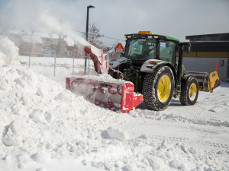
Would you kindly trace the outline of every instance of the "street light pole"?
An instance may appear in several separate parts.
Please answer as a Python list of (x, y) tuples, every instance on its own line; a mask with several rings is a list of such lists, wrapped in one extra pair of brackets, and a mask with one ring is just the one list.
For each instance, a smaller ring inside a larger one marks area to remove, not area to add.
[[(94, 6), (90, 5), (88, 6), (87, 7), (87, 13), (86, 26), (86, 41), (88, 41), (88, 35), (89, 21), (89, 9), (92, 8), (96, 8)], [(87, 57), (85, 52), (85, 63), (84, 74), (86, 74), (87, 61)]]

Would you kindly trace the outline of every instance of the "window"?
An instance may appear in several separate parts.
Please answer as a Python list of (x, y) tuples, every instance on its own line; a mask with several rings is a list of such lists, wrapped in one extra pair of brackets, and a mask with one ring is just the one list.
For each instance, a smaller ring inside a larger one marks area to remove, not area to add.
[(175, 43), (170, 41), (162, 41), (164, 42), (160, 42), (160, 52), (159, 59), (169, 62), (172, 62), (170, 63), (174, 64), (176, 59), (175, 58)]
[(155, 58), (156, 50), (156, 41), (153, 39), (131, 39), (127, 41), (126, 47), (125, 56), (132, 59), (141, 60), (145, 60)]

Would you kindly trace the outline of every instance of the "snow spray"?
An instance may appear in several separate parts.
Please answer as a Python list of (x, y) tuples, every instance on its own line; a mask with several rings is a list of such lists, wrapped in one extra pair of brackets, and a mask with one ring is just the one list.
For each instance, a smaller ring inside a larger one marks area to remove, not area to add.
[(59, 22), (58, 21), (58, 20), (53, 17), (49, 15), (45, 12), (46, 13), (42, 13), (40, 17), (41, 20), (50, 30), (55, 31), (60, 33), (64, 32), (63, 33), (71, 37), (72, 39), (81, 44), (84, 46), (86, 46), (90, 45), (85, 39), (78, 34), (72, 31), (71, 27), (69, 25), (65, 24), (64, 25)]

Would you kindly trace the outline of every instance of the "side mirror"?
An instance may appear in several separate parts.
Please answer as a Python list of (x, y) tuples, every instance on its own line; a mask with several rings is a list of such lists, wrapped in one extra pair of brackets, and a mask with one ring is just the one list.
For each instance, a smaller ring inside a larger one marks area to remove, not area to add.
[(185, 44), (183, 46), (183, 51), (187, 53), (190, 53), (191, 51), (191, 44), (189, 43)]

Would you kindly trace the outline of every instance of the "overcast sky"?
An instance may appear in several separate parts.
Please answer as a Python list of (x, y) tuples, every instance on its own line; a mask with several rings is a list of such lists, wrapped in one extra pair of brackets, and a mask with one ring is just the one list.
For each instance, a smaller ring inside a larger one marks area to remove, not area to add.
[[(129, 33), (135, 33), (141, 30), (149, 30), (156, 34), (166, 35), (177, 38), (183, 41), (185, 40), (185, 36), (190, 35), (202, 34), (223, 33), (229, 32), (229, 0), (35, 0), (0, 0), (0, 24), (7, 25), (14, 29), (21, 29), (39, 31), (45, 30), (46, 28), (40, 19), (41, 14), (49, 15), (55, 18), (59, 21), (62, 17), (62, 24), (70, 25), (70, 26), (73, 31), (85, 31), (86, 23), (86, 9), (88, 5), (94, 5), (95, 9), (90, 9), (90, 24), (94, 23), (101, 31), (101, 33), (108, 37), (124, 40), (124, 34)], [(111, 45), (120, 41), (118, 40), (104, 38), (103, 40), (106, 44)]]

